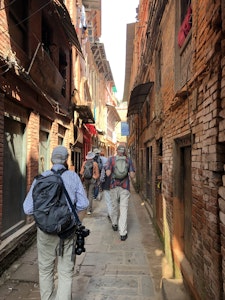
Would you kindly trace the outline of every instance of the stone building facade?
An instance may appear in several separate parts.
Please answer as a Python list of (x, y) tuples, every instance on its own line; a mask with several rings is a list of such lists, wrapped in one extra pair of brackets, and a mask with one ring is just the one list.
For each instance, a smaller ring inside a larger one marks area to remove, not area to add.
[(128, 121), (130, 125), (131, 133), (128, 143), (138, 170), (145, 170), (144, 176), (137, 175), (136, 187), (141, 194), (164, 242), (166, 255), (171, 268), (171, 277), (183, 279), (193, 299), (225, 299), (224, 250), (224, 166), (225, 162), (224, 115), (224, 98), (225, 22), (225, 1), (150, 1), (141, 0), (139, 4), (138, 21), (135, 25), (133, 62), (131, 68), (128, 107)]

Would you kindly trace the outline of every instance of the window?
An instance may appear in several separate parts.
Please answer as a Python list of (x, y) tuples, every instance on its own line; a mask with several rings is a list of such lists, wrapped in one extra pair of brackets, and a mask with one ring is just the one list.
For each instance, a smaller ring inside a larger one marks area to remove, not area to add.
[(64, 139), (66, 132), (66, 131), (65, 127), (64, 127), (60, 125), (59, 124), (58, 131), (58, 145), (63, 145), (64, 143)]
[(147, 125), (149, 125), (150, 121), (150, 99), (149, 94), (146, 99), (146, 117)]
[(52, 31), (46, 20), (45, 20), (43, 16), (42, 21), (42, 42), (44, 50), (50, 55), (51, 55), (50, 47), (52, 44)]
[(62, 76), (64, 81), (61, 92), (64, 97), (66, 96), (66, 81), (67, 75), (66, 77), (67, 65), (68, 65), (67, 62), (66, 54), (62, 51), (64, 50), (60, 50), (59, 57), (59, 71)]
[(180, 0), (180, 18), (181, 16), (180, 23), (180, 28), (178, 34), (178, 43), (179, 47), (182, 47), (187, 36), (191, 29), (192, 25), (192, 14), (191, 1), (189, 0), (184, 0), (186, 1)]
[(175, 52), (175, 90), (178, 91), (183, 88), (192, 75), (193, 70), (192, 59), (192, 54), (193, 56), (192, 49), (192, 25), (193, 17), (192, 12), (191, 1), (183, 0), (176, 0), (176, 29), (175, 27), (176, 33), (176, 38), (175, 45), (176, 43)]
[(161, 73), (162, 57), (162, 49), (161, 44), (157, 52), (156, 53), (156, 90), (159, 91), (160, 91), (161, 85)]
[(16, 0), (18, 1), (13, 1), (13, 2), (9, 7), (9, 29), (11, 36), (13, 40), (19, 47), (25, 51), (27, 50), (27, 46), (28, 18), (28, 0)]

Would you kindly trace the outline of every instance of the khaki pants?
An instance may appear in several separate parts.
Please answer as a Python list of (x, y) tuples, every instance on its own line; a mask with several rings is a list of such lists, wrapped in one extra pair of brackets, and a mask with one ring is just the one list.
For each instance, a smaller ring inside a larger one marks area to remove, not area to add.
[[(38, 229), (37, 232), (37, 244), (38, 254), (39, 276), (39, 280), (41, 299), (44, 300), (48, 300), (52, 299), (59, 300), (72, 300), (72, 282), (74, 271), (75, 260), (71, 262), (71, 257), (73, 245), (73, 239), (67, 239), (64, 243), (64, 247), (63, 256), (57, 256), (57, 253), (59, 241), (59, 237), (54, 235), (50, 235), (45, 233)], [(58, 286), (55, 298), (53, 295), (54, 291), (54, 272), (56, 257), (57, 259), (58, 285)]]
[(111, 203), (112, 203), (111, 217), (112, 223), (114, 225), (118, 225), (119, 232), (121, 236), (123, 236), (127, 234), (127, 221), (128, 205), (130, 196), (130, 192), (127, 190), (120, 187), (116, 187), (110, 190)]
[(88, 179), (84, 179), (84, 184), (87, 195), (87, 197), (89, 201), (89, 206), (87, 210), (88, 212), (92, 212), (93, 201), (94, 195), (94, 189), (96, 182), (96, 180), (92, 178), (93, 179), (86, 180)]

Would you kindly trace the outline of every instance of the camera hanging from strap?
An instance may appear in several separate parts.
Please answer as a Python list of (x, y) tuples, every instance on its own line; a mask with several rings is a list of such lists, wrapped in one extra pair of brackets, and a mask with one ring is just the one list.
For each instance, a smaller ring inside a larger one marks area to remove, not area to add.
[[(84, 247), (85, 242), (84, 238), (88, 236), (90, 234), (90, 230), (85, 228), (85, 226), (83, 226), (75, 209), (75, 205), (73, 205), (71, 199), (67, 190), (66, 189), (63, 181), (61, 177), (62, 182), (63, 190), (65, 194), (72, 211), (74, 215), (76, 226), (75, 234), (77, 235), (76, 244), (75, 242), (75, 238), (73, 238), (73, 243), (71, 259), (73, 262), (75, 258), (75, 254), (80, 255), (81, 253), (86, 251)], [(63, 256), (64, 243), (64, 240), (60, 238), (59, 247), (59, 255), (62, 256)]]

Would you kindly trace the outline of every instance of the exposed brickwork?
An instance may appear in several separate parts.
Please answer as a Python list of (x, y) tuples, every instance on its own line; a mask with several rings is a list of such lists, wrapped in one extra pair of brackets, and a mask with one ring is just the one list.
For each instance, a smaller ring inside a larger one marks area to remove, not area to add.
[[(71, 86), (71, 69), (67, 67), (67, 80), (66, 93), (62, 94), (60, 85), (64, 80), (60, 72), (59, 51), (63, 51), (66, 62), (69, 67), (72, 57), (70, 54), (71, 50), (71, 44), (67, 43), (67, 37), (62, 27), (59, 41), (57, 31), (53, 40), (56, 46), (52, 61), (49, 54), (43, 47), (38, 49), (38, 41), (42, 40), (42, 29), (41, 27), (43, 10), (40, 11), (40, 5), (39, 1), (32, 1), (27, 3), (28, 7), (29, 19), (27, 31), (34, 33), (26, 35), (25, 31), (10, 29), (12, 21), (8, 21), (11, 16), (7, 15), (13, 3), (8, 6), (4, 4), (1, 5), (0, 15), (1, 21), (0, 27), (1, 31), (0, 42), (0, 142), (0, 236), (5, 231), (4, 240), (8, 236), (12, 226), (12, 233), (17, 230), (16, 226), (23, 224), (30, 223), (33, 218), (28, 218), (24, 215), (22, 205), (16, 216), (15, 224), (7, 223), (8, 212), (10, 208), (8, 204), (10, 200), (7, 191), (4, 196), (4, 210), (3, 207), (3, 193), (4, 189), (3, 184), (4, 172), (3, 168), (4, 156), (4, 117), (9, 119), (6, 121), (12, 122), (12, 155), (18, 161), (21, 180), (24, 184), (18, 188), (18, 195), (21, 195), (19, 200), (21, 204), (23, 203), (23, 197), (25, 190), (28, 191), (34, 178), (40, 170), (40, 160), (39, 155), (40, 147), (40, 133), (42, 129), (49, 134), (50, 148), (46, 150), (46, 157), (59, 142), (58, 137), (64, 140), (65, 145), (69, 150), (69, 145), (73, 143), (73, 135), (69, 133), (73, 125), (71, 118), (71, 91), (74, 89)], [(4, 259), (12, 250), (9, 245), (8, 250), (1, 249), (1, 256), (4, 252)], [(26, 38), (26, 43), (28, 47), (27, 52), (23, 48), (22, 40)], [(13, 151), (13, 146), (22, 145), (22, 149), (16, 149), (15, 154)], [(43, 9), (49, 10), (54, 9), (54, 5), (48, 8), (44, 5)], [(63, 131), (59, 133), (59, 124)], [(9, 167), (8, 173), (13, 169)], [(11, 174), (7, 173), (9, 179)], [(16, 248), (16, 241), (13, 247)], [(65, 136), (61, 133), (65, 131)], [(7, 10), (3, 9), (7, 6)], [(58, 26), (62, 26), (58, 22)]]
[(29, 189), (35, 176), (38, 174), (38, 169), (39, 149), (39, 127), (40, 129), (39, 122), (39, 114), (36, 114), (31, 112), (29, 118), (29, 120), (27, 126), (27, 188)]
[[(222, 269), (223, 291), (223, 300), (225, 297), (225, 175), (223, 175), (222, 178), (222, 184), (219, 188), (218, 192), (220, 197), (218, 200), (219, 207), (220, 235), (222, 263)], [(224, 38), (221, 42), (221, 51), (222, 55), (221, 62), (221, 87), (220, 93), (221, 99), (221, 110), (219, 114), (221, 118), (219, 122), (219, 128), (218, 141), (222, 144), (224, 145), (225, 141), (225, 40)], [(222, 8), (222, 22), (223, 34), (225, 31), (225, 4), (223, 1)], [(224, 155), (224, 151), (220, 151), (221, 154)], [(225, 172), (225, 165), (223, 165), (223, 168)]]
[[(197, 19), (198, 23), (195, 53), (194, 68), (197, 73), (202, 71), (204, 65), (208, 66), (207, 70), (202, 77), (197, 77), (195, 83), (190, 85), (188, 89), (190, 96), (186, 99), (172, 112), (168, 111), (167, 117), (170, 121), (166, 122), (164, 144), (168, 141), (168, 148), (172, 146), (172, 140), (180, 136), (184, 136), (190, 132), (195, 135), (192, 147), (192, 194), (193, 200), (192, 221), (192, 259), (191, 264), (193, 272), (193, 278), (194, 288), (200, 296), (201, 299), (221, 299), (221, 278), (220, 267), (221, 263), (220, 242), (220, 235), (218, 225), (218, 187), (221, 183), (221, 172), (223, 171), (224, 155), (224, 145), (218, 144), (220, 100), (221, 69), (220, 64), (221, 54), (219, 46), (220, 36), (213, 28), (209, 26), (209, 22), (214, 22), (211, 18), (212, 14), (219, 13), (218, 8), (219, 2), (213, 5), (206, 1), (201, 4), (201, 9), (197, 12), (193, 2), (193, 14)], [(171, 210), (170, 205), (173, 193), (172, 184), (168, 180), (173, 178), (172, 167), (173, 162), (172, 157), (172, 148), (168, 155), (168, 161), (164, 155), (164, 164), (167, 170), (163, 172), (163, 177), (169, 186), (163, 190), (167, 201), (167, 209)], [(193, 110), (193, 92), (196, 82), (199, 87), (196, 107)], [(167, 100), (168, 110), (171, 106), (169, 99), (173, 99), (173, 94), (167, 92), (163, 98)], [(166, 90), (171, 84), (168, 76), (168, 81), (164, 80), (164, 86)], [(170, 226), (172, 235), (175, 224), (172, 217)], [(210, 52), (208, 48), (210, 44), (212, 46)], [(169, 152), (165, 148), (165, 153)], [(207, 40), (203, 39), (207, 36)]]
[[(148, 33), (151, 37), (151, 43), (143, 38), (143, 31), (139, 37), (139, 41), (152, 47), (155, 38), (158, 42), (153, 50), (140, 51), (139, 55), (144, 57), (149, 64), (149, 70), (155, 70), (155, 76), (151, 73), (146, 72), (146, 68), (139, 64), (139, 73), (136, 80), (155, 81), (154, 92), (150, 97), (150, 102), (157, 103), (157, 107), (163, 107), (161, 112), (155, 110), (154, 105), (150, 105), (155, 115), (149, 126), (145, 124), (139, 140), (139, 147), (144, 149), (151, 144), (153, 150), (156, 137), (162, 137), (163, 153), (162, 184), (163, 209), (164, 215), (162, 232), (165, 243), (165, 252), (176, 277), (183, 276), (194, 298), (203, 300), (220, 299), (225, 298), (225, 256), (225, 180), (224, 176), (225, 166), (225, 56), (225, 42), (224, 38), (225, 26), (225, 4), (223, 0), (192, 1), (192, 28), (181, 50), (177, 44), (177, 35), (179, 28), (179, 4), (183, 1), (168, 1), (161, 22), (153, 24), (151, 17), (147, 24)], [(191, 148), (191, 183), (182, 177), (187, 162), (182, 161), (183, 149)], [(152, 179), (152, 189), (155, 185), (156, 171), (155, 165), (156, 160), (155, 151), (153, 151)], [(181, 230), (183, 225), (191, 227), (191, 234), (188, 240), (184, 240), (186, 232)], [(187, 205), (185, 201), (192, 201), (191, 212), (187, 217)], [(187, 200), (188, 190), (185, 195), (185, 184), (189, 184), (188, 188), (191, 192), (191, 198)], [(160, 69), (157, 64), (158, 50), (161, 46)], [(154, 4), (154, 14), (160, 13), (160, 5)], [(161, 75), (161, 86), (157, 86), (157, 79), (159, 75), (158, 71)], [(155, 198), (152, 205), (153, 211), (157, 205)], [(155, 127), (157, 117), (163, 118)], [(144, 197), (146, 185), (144, 181), (143, 186)], [(143, 126), (143, 116), (139, 117)], [(160, 32), (156, 38), (153, 33)], [(147, 56), (154, 52), (152, 58)], [(145, 79), (148, 73), (150, 78)], [(152, 8), (150, 3), (150, 13)]]
[(4, 95), (0, 94), (0, 233), (2, 229), (2, 223), (3, 205), (3, 160), (4, 138)]

